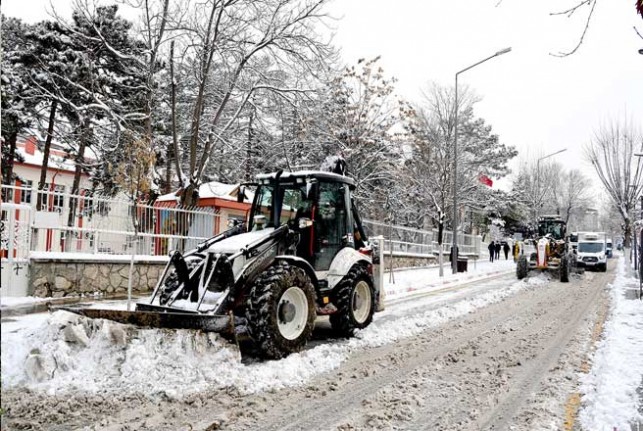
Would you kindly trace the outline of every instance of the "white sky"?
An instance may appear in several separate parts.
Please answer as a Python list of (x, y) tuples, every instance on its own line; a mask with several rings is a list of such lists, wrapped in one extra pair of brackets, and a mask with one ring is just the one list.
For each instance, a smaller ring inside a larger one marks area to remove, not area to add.
[(520, 157), (537, 158), (567, 147), (566, 152), (550, 158), (593, 175), (592, 168), (583, 161), (583, 145), (591, 139), (593, 131), (602, 124), (613, 119), (627, 117), (640, 127), (643, 122), (643, 55), (637, 54), (643, 43), (632, 28), (635, 24), (643, 34), (643, 21), (635, 12), (633, 2), (599, 0), (585, 43), (573, 56), (560, 59), (548, 54), (571, 49), (581, 35), (588, 9), (579, 10), (578, 15), (568, 19), (564, 16), (553, 17), (548, 14), (578, 2), (503, 0), (497, 8), (498, 0), (413, 1), (359, 0), (343, 0), (335, 3), (332, 11), (339, 19), (336, 23), (336, 44), (342, 47), (344, 60), (352, 64), (362, 57), (370, 58), (382, 54), (381, 63), (387, 73), (397, 78), (399, 94), (413, 102), (421, 99), (420, 89), (429, 81), (454, 86), (455, 73), (506, 47), (512, 47), (512, 52), (493, 59), (460, 75), (459, 82), (472, 88), (483, 100), (475, 108), (476, 114), (490, 123), (503, 142), (518, 147)]
[[(455, 72), (469, 66), (503, 48), (512, 46), (512, 52), (491, 60), (460, 75), (460, 83), (471, 87), (483, 100), (476, 107), (476, 114), (490, 123), (503, 142), (517, 147), (521, 156), (533, 159), (566, 148), (566, 152), (551, 158), (568, 166), (581, 168), (586, 174), (593, 175), (592, 168), (584, 161), (582, 148), (600, 125), (625, 116), (640, 128), (643, 123), (643, 55), (637, 54), (643, 43), (632, 28), (636, 25), (643, 34), (643, 21), (635, 12), (633, 1), (599, 0), (584, 44), (572, 57), (554, 58), (549, 53), (572, 49), (582, 32), (588, 10), (584, 8), (571, 18), (548, 16), (552, 12), (577, 4), (576, 0), (565, 1), (547, 0), (527, 2), (518, 0), (490, 0), (414, 1), (410, 0), (336, 0), (326, 8), (336, 20), (331, 24), (335, 29), (334, 43), (341, 48), (344, 61), (354, 65), (359, 58), (383, 57), (380, 62), (387, 75), (396, 77), (398, 94), (413, 102), (421, 101), (420, 89), (431, 81), (444, 85), (453, 85)], [(47, 18), (48, 0), (3, 0), (2, 12), (31, 22)], [(71, 0), (53, 0), (52, 4), (66, 17), (70, 16)], [(507, 187), (508, 180), (493, 184)], [(518, 157), (511, 166), (518, 167)]]

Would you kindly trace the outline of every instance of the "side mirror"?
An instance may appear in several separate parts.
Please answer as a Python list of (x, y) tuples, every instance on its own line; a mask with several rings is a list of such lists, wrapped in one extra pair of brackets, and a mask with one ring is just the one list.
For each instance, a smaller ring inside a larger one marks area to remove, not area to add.
[(237, 195), (237, 202), (239, 203), (243, 203), (245, 196), (245, 190), (246, 190), (245, 186), (240, 186), (239, 191)]

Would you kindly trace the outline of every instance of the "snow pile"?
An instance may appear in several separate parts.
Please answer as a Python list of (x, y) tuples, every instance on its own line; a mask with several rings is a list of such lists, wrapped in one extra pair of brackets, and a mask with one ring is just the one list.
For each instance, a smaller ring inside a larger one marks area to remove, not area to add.
[(105, 389), (145, 391), (153, 392), (159, 388), (159, 381), (163, 381), (160, 389), (170, 389), (178, 385), (193, 385), (202, 389), (204, 381), (217, 380), (217, 363), (238, 363), (238, 353), (216, 335), (184, 330), (148, 330), (99, 319), (89, 319), (63, 311), (57, 311), (41, 326), (20, 337), (10, 336), (11, 349), (2, 348), (2, 386), (33, 385), (54, 393), (58, 389), (75, 389), (93, 392)]
[(623, 259), (619, 259), (616, 278), (610, 288), (612, 308), (610, 317), (605, 325), (603, 337), (598, 346), (590, 373), (581, 375), (581, 393), (584, 406), (579, 413), (580, 422), (585, 430), (630, 430), (630, 422), (643, 421), (643, 416), (639, 411), (637, 388), (641, 385), (643, 377), (643, 305), (634, 294), (638, 289), (638, 280), (627, 277)]
[(378, 315), (374, 323), (350, 340), (338, 340), (309, 349), (278, 361), (269, 361), (244, 364), (235, 346), (213, 334), (184, 330), (141, 329), (108, 321), (86, 318), (62, 311), (55, 312), (39, 325), (22, 330), (2, 330), (2, 387), (24, 386), (53, 394), (70, 390), (78, 390), (92, 392), (145, 393), (154, 396), (177, 398), (208, 389), (235, 387), (242, 393), (250, 393), (304, 384), (315, 376), (336, 368), (355, 350), (387, 344), (402, 338), (414, 336), (424, 330), (502, 299), (528, 286), (526, 282), (515, 282), (508, 286), (476, 295), (439, 307), (426, 307), (433, 298), (413, 301), (414, 308), (408, 308), (403, 315), (390, 318), (394, 311), (386, 311)]
[(545, 272), (542, 272), (538, 273), (534, 274), (536, 275), (531, 275), (525, 279), (525, 282), (530, 286), (537, 286), (549, 283), (551, 280), (551, 274)]

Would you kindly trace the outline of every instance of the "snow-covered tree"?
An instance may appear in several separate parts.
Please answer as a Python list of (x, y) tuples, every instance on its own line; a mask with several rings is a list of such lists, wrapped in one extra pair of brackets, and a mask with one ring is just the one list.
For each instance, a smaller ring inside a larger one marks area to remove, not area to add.
[[(185, 147), (181, 150), (185, 163), (177, 164), (183, 190), (181, 197), (183, 205), (192, 205), (198, 197), (198, 189), (212, 158), (224, 153), (225, 147), (234, 148), (229, 142), (230, 132), (253, 95), (264, 90), (277, 93), (284, 97), (293, 97), (301, 92), (301, 88), (280, 87), (282, 72), (287, 69), (293, 75), (322, 68), (327, 48), (316, 34), (314, 25), (321, 17), (321, 9), (326, 0), (283, 1), (261, 0), (209, 0), (192, 6), (184, 22), (185, 32), (176, 35), (176, 78), (180, 78), (176, 90), (177, 146)], [(265, 69), (265, 57), (270, 59), (271, 69)]]
[(590, 207), (591, 189), (591, 181), (579, 169), (572, 169), (560, 175), (559, 187), (555, 189), (555, 198), (558, 208), (558, 212), (569, 226), (574, 226), (579, 219), (585, 208)]
[(624, 246), (629, 247), (632, 230), (632, 218), (637, 199), (643, 192), (643, 157), (635, 157), (634, 153), (643, 153), (643, 133), (639, 126), (625, 120), (618, 120), (601, 127), (595, 131), (594, 136), (585, 149), (587, 159), (592, 163), (597, 175), (618, 211), (623, 221)]
[(20, 63), (20, 58), (29, 48), (24, 36), (29, 27), (16, 18), (6, 18), (3, 14), (1, 18), (2, 32), (2, 83), (1, 87), (2, 115), (2, 137), (4, 141), (2, 147), (2, 172), (3, 184), (10, 184), (14, 181), (13, 164), (17, 157), (16, 146), (18, 135), (33, 123), (34, 105), (31, 86), (29, 84), (28, 73)]
[[(40, 169), (40, 177), (37, 187), (39, 191), (43, 189), (46, 182), (51, 145), (57, 130), (62, 130), (68, 134), (70, 128), (66, 127), (67, 119), (59, 107), (59, 100), (51, 95), (74, 91), (61, 80), (55, 78), (59, 76), (68, 76), (73, 74), (74, 62), (69, 60), (74, 56), (69, 55), (75, 50), (70, 49), (69, 41), (54, 23), (47, 21), (43, 21), (32, 26), (24, 33), (29, 49), (19, 54), (19, 61), (28, 73), (30, 86), (32, 90), (32, 101), (41, 109), (36, 110), (46, 115), (36, 115), (34, 127), (40, 130), (46, 129), (43, 153), (43, 162)], [(42, 200), (44, 195), (38, 193), (36, 208), (40, 211), (43, 204)]]
[(311, 120), (312, 134), (321, 146), (314, 160), (320, 162), (330, 155), (340, 155), (346, 160), (347, 174), (355, 179), (358, 185), (355, 196), (362, 202), (362, 212), (370, 217), (383, 217), (381, 210), (391, 195), (390, 191), (395, 181), (395, 170), (401, 162), (399, 137), (395, 135), (394, 125), (400, 124), (405, 112), (406, 104), (394, 95), (394, 79), (386, 77), (384, 71), (378, 64), (379, 57), (371, 60), (359, 60), (357, 66), (346, 67), (341, 74), (333, 79), (321, 96), (315, 118)]
[[(70, 123), (76, 169), (71, 191), (74, 195), (79, 193), (81, 171), (88, 168), (85, 163), (85, 155), (88, 148), (108, 144), (96, 149), (101, 154), (98, 165), (94, 167), (93, 178), (95, 186), (102, 188), (115, 183), (110, 177), (109, 164), (117, 164), (125, 155), (120, 149), (122, 129), (142, 130), (142, 121), (146, 118), (143, 111), (145, 90), (144, 79), (137, 67), (137, 59), (144, 50), (144, 46), (133, 38), (130, 32), (132, 23), (117, 16), (118, 6), (91, 7), (86, 3), (78, 2), (72, 15), (72, 20), (68, 23), (59, 18), (51, 27), (61, 34), (66, 46), (64, 53), (67, 63), (73, 66), (64, 75), (58, 70), (48, 70), (53, 85), (49, 87), (41, 86), (41, 90), (59, 103)], [(76, 211), (76, 199), (71, 198), (68, 225), (73, 225)]]
[[(418, 205), (413, 211), (417, 216), (417, 223), (425, 227), (436, 226), (441, 233), (450, 220), (453, 209), (453, 148), (455, 125), (454, 94), (453, 89), (434, 85), (425, 93), (423, 103), (417, 107), (407, 125), (407, 129), (411, 138), (409, 154), (405, 163), (405, 178)], [(459, 90), (458, 141), (458, 200), (460, 205), (477, 208), (489, 197), (490, 189), (479, 182), (479, 176), (483, 174), (493, 178), (500, 178), (508, 173), (507, 162), (518, 153), (513, 147), (502, 144), (483, 119), (476, 118), (473, 111), (473, 105), (478, 99), (468, 90)]]

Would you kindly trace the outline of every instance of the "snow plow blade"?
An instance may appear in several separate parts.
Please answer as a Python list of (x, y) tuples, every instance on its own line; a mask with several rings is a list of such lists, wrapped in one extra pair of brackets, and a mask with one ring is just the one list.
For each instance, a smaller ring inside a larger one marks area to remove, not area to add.
[(75, 313), (90, 318), (106, 319), (121, 323), (153, 328), (182, 329), (190, 329), (201, 330), (205, 332), (216, 332), (228, 336), (234, 336), (234, 317), (226, 315), (212, 315), (197, 313), (174, 311), (160, 311), (163, 310), (168, 310), (163, 307), (156, 307), (143, 304), (145, 308), (149, 307), (159, 310), (142, 310), (132, 311), (104, 309), (61, 307), (56, 309)]

